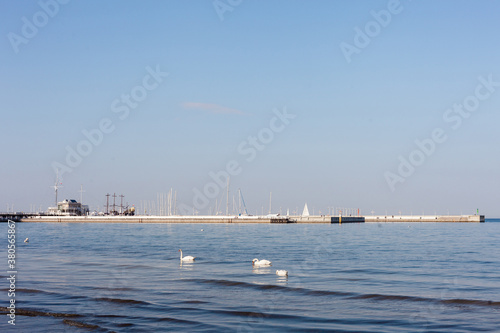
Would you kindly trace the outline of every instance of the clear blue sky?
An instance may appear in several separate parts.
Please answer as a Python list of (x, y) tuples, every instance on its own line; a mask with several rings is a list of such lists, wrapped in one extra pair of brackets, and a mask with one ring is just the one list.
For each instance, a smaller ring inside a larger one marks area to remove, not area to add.
[[(50, 0), (34, 1), (0, 1), (0, 92), (2, 115), (2, 162), (0, 166), (0, 212), (10, 207), (27, 212), (33, 204), (45, 208), (53, 203), (54, 162), (66, 165), (67, 147), (76, 150), (86, 139), (82, 131), (96, 129), (104, 118), (113, 126), (71, 172), (64, 172), (59, 198), (78, 198), (81, 183), (85, 189), (84, 201), (94, 208), (104, 205), (106, 193), (124, 194), (126, 201), (139, 207), (141, 201), (156, 201), (157, 193), (166, 193), (172, 187), (178, 191), (178, 202), (193, 207), (194, 189), (202, 189), (212, 181), (208, 173), (224, 170), (228, 161), (237, 161), (240, 172), (231, 178), (231, 197), (241, 187), (250, 213), (268, 209), (270, 191), (273, 197), (273, 212), (301, 209), (306, 201), (314, 212), (328, 213), (328, 207), (359, 207), (363, 213), (474, 213), (476, 209), (490, 217), (499, 217), (500, 167), (500, 86), (485, 87), (478, 78), (500, 82), (500, 45), (498, 41), (500, 1), (400, 1), (398, 6), (389, 1), (220, 1), (218, 10), (211, 1), (70, 1), (65, 5)], [(419, 152), (415, 140), (429, 139), (438, 127), (448, 139), (437, 144), (428, 155)], [(296, 116), (269, 139), (269, 127), (275, 116), (274, 108)], [(474, 101), (477, 88), (483, 97), (467, 116), (446, 112), (456, 104)], [(399, 174), (400, 157), (418, 162), (411, 174)], [(267, 139), (259, 151), (251, 159), (249, 136)], [(140, 100), (132, 109), (121, 98), (134, 92)], [(368, 46), (361, 44), (357, 28), (370, 33)], [(357, 46), (357, 51), (346, 58), (341, 45)], [(155, 82), (147, 69), (169, 73)], [(399, 179), (391, 188), (387, 179), (388, 172)], [(215, 205), (215, 199), (198, 210), (203, 213)], [(391, 17), (380, 15), (378, 24), (372, 13), (390, 12)], [(144, 90), (144, 79), (152, 90)]]

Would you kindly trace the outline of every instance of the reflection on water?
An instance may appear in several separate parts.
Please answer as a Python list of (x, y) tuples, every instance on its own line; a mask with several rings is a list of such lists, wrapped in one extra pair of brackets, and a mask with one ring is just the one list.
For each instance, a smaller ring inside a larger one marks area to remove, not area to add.
[(269, 267), (255, 267), (252, 269), (252, 273), (255, 274), (271, 274), (273, 273), (271, 268)]
[(186, 262), (180, 261), (180, 265), (178, 266), (182, 269), (187, 270), (193, 270), (194, 268), (194, 263), (192, 262)]
[(283, 286), (287, 285), (288, 280), (288, 276), (277, 276), (276, 282), (277, 280), (278, 285), (282, 285)]

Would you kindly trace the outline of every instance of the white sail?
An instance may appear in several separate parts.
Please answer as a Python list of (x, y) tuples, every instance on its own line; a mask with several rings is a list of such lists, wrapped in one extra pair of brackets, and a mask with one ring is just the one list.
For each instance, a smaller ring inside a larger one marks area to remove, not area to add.
[(307, 206), (307, 202), (304, 207), (304, 209), (302, 215), (303, 216), (310, 216), (309, 211)]

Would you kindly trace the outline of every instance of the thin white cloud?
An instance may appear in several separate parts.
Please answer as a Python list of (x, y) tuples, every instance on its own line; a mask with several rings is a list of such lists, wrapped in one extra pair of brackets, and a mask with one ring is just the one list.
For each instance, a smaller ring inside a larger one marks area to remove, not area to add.
[(220, 105), (207, 103), (191, 102), (184, 102), (186, 103), (182, 103), (182, 107), (186, 109), (194, 109), (206, 111), (213, 114), (229, 114), (244, 115), (245, 113), (239, 110), (222, 106)]

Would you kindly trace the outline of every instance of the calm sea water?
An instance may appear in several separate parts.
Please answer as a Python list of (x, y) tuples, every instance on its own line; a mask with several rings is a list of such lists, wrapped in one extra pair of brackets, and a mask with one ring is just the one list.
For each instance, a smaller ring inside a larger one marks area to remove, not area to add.
[[(316, 331), (356, 332), (500, 332), (500, 223), (375, 223), (334, 225), (202, 224), (87, 224), (17, 223), (17, 268), (16, 295), (17, 315), (15, 328), (8, 324), (5, 313), (0, 320), (0, 332), (35, 332), (161, 332), (165, 331), (206, 332), (307, 332)], [(6, 275), (6, 265), (2, 263), (0, 307), (8, 306)], [(7, 223), (1, 223), (2, 235), (0, 242), (5, 264), (7, 259)], [(272, 260), (273, 267), (252, 269), (252, 258)], [(186, 255), (197, 256), (196, 263), (180, 265), (178, 248)], [(288, 278), (277, 277), (275, 269), (289, 270)], [(28, 244), (21, 242), (26, 236), (31, 240)]]

